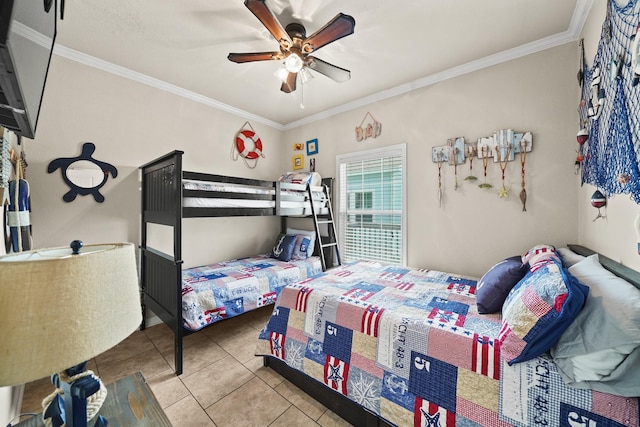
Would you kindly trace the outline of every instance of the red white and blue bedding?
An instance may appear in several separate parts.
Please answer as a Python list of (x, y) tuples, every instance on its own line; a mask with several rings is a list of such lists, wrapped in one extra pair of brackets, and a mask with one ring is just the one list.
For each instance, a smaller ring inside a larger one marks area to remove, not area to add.
[(361, 261), (336, 268), (284, 288), (280, 293), (273, 312), (258, 341), (256, 354), (273, 356), (347, 397), (392, 424), (403, 426), (581, 426), (614, 427), (639, 425), (639, 399), (622, 397), (592, 390), (573, 388), (564, 383), (553, 360), (546, 354), (509, 366), (501, 356), (499, 337), (502, 321), (499, 314), (477, 314), (475, 280), (442, 272), (396, 267)]
[(256, 257), (239, 259), (182, 270), (182, 298), (183, 324), (186, 329), (195, 331), (222, 319), (233, 317), (262, 306), (274, 303), (279, 292), (285, 286), (305, 279), (322, 271), (321, 263), (319, 257), (283, 262), (265, 255)]

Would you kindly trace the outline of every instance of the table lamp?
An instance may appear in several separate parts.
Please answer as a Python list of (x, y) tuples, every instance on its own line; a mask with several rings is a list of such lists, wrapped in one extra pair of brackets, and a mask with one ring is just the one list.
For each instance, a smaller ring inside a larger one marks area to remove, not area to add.
[[(106, 389), (95, 375), (83, 375), (85, 362), (118, 344), (138, 328), (141, 323), (140, 297), (134, 247), (132, 243), (118, 243), (83, 246), (81, 241), (73, 241), (70, 248), (51, 248), (0, 256), (0, 386), (21, 384), (52, 375), (52, 381), (62, 392), (64, 399), (59, 394), (49, 407), (52, 425), (85, 426), (95, 413), (88, 415), (87, 397), (102, 390), (105, 398)], [(100, 417), (95, 425), (106, 425), (105, 420)]]

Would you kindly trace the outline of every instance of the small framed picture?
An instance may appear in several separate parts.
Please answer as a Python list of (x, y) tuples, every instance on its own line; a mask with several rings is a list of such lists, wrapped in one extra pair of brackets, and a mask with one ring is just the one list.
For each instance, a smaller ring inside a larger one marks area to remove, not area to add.
[(318, 153), (318, 140), (316, 137), (315, 139), (309, 140), (306, 143), (307, 155), (309, 156), (314, 155)]
[(311, 172), (315, 172), (316, 159), (314, 158), (310, 158), (309, 163), (309, 171)]
[(292, 168), (295, 170), (303, 169), (304, 167), (304, 156), (302, 155), (297, 155), (292, 157)]
[(293, 146), (294, 151), (302, 151), (304, 148), (304, 144), (302, 143), (294, 143)]

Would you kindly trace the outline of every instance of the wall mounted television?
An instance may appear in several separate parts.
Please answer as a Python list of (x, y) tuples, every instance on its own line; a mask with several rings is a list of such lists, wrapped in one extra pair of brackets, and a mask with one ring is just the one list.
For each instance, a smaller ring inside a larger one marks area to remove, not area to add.
[(0, 0), (0, 125), (23, 137), (34, 138), (45, 84), (56, 35), (56, 0)]

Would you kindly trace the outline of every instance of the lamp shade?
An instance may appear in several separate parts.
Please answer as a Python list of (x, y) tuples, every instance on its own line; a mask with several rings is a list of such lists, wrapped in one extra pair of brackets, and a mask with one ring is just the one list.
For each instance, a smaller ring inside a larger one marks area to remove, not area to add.
[(0, 386), (25, 383), (62, 371), (98, 355), (119, 343), (138, 328), (142, 319), (134, 245), (129, 243), (86, 245), (79, 254), (73, 255), (70, 248), (57, 248), (31, 251), (0, 257)]

